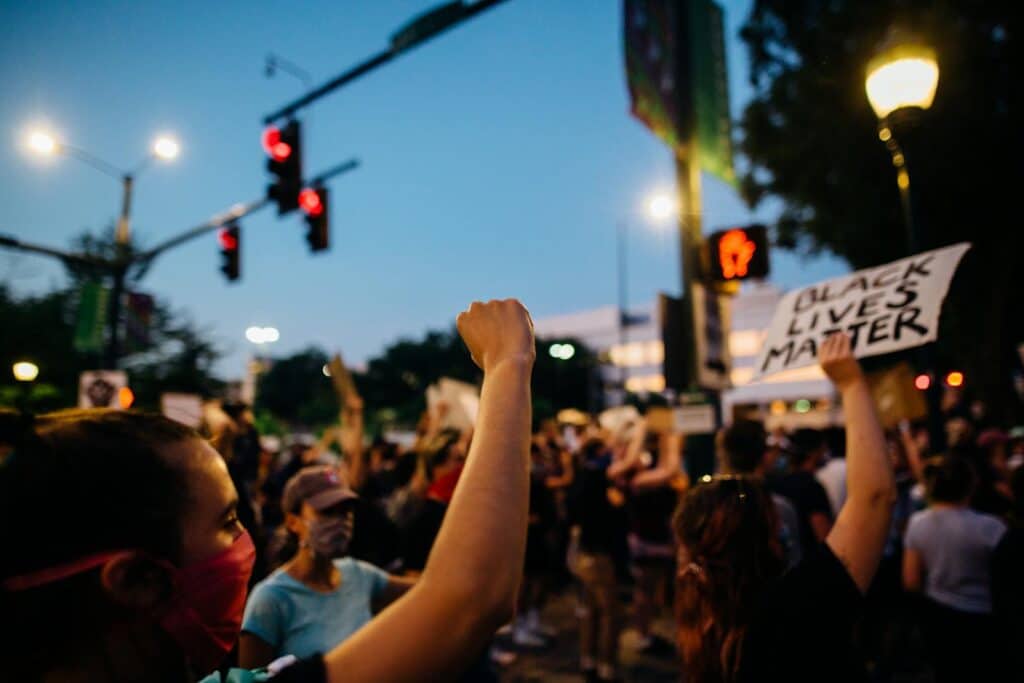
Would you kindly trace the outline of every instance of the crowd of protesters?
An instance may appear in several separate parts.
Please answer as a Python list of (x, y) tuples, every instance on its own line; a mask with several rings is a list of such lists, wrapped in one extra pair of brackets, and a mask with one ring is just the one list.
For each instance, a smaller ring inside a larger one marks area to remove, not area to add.
[[(1024, 630), (1024, 430), (1003, 431), (988, 421), (983, 407), (951, 391), (943, 407), (948, 445), (936, 456), (924, 425), (905, 423), (885, 434), (863, 375), (843, 335), (825, 342), (819, 358), (842, 400), (846, 429), (769, 431), (757, 420), (737, 420), (715, 435), (716, 474), (689, 477), (683, 435), (662, 411), (619, 411), (612, 420), (578, 414), (530, 426), (529, 381), (534, 346), (528, 315), (517, 302), (475, 304), (459, 318), (459, 329), (484, 375), (478, 420), (460, 426), (443, 402), (430, 406), (407, 445), (365, 435), (362, 400), (346, 394), (339, 421), (319, 438), (261, 439), (245, 406), (229, 403), (207, 413), (202, 436), (161, 416), (78, 410), (41, 417), (0, 413), (0, 507), (4, 514), (0, 583), (3, 614), (19, 628), (3, 641), (4, 669), (16, 680), (278, 680), (282, 681), (489, 680), (519, 652), (546, 648), (562, 634), (541, 619), (551, 595), (572, 595), (577, 605), (580, 673), (590, 680), (621, 680), (622, 633), (633, 630), (632, 646), (648, 655), (677, 658), (684, 680), (699, 683), (770, 680), (888, 680), (915, 647), (924, 652), (935, 680), (1008, 680)], [(655, 626), (673, 619), (669, 637)]]

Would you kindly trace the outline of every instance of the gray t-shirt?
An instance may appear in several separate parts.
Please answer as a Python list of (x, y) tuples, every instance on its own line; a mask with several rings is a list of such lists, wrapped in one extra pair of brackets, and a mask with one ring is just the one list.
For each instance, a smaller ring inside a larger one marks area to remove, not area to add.
[(990, 564), (993, 550), (1006, 530), (1005, 524), (996, 517), (964, 508), (933, 507), (913, 514), (910, 519), (905, 538), (905, 547), (920, 553), (925, 573), (925, 594), (938, 603), (963, 611), (975, 613), (992, 613)]

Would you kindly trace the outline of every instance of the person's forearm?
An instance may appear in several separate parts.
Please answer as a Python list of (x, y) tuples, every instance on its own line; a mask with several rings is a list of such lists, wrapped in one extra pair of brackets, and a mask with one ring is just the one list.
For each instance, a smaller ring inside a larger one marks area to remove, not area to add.
[(865, 379), (860, 379), (843, 389), (842, 396), (847, 432), (847, 501), (855, 500), (881, 503), (887, 517), (895, 492), (895, 482), (886, 447), (885, 440), (868, 384)]
[(920, 451), (917, 444), (911, 434), (907, 431), (901, 430), (900, 436), (906, 456), (908, 465), (916, 481), (923, 482), (924, 478), (924, 467)]
[(444, 522), (426, 565), (421, 583), (430, 590), (470, 594), (488, 608), (511, 613), (522, 569), (526, 537), (529, 477), (528, 472), (531, 415), (530, 388), (531, 363), (527, 359), (511, 358), (501, 362), (485, 374), (476, 429), (466, 464)]

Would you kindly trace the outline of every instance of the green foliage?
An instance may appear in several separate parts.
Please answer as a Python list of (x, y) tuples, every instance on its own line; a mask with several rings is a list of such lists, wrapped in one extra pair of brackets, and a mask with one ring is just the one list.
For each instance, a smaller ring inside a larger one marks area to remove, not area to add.
[(1023, 289), (1015, 281), (1024, 235), (1016, 226), (1014, 200), (1021, 178), (1020, 79), (1011, 76), (1014, 35), (1010, 25), (1011, 3), (1007, 0), (901, 0), (810, 2), (757, 0), (741, 34), (749, 49), (756, 95), (743, 113), (741, 150), (751, 164), (741, 183), (747, 200), (753, 205), (769, 195), (783, 200), (783, 212), (776, 229), (776, 244), (809, 253), (827, 249), (859, 268), (906, 256), (908, 246), (891, 157), (878, 138), (877, 121), (864, 93), (865, 67), (892, 26), (900, 26), (921, 36), (937, 53), (941, 74), (934, 104), (902, 142), (906, 149), (915, 204), (915, 222), (924, 249), (966, 240), (974, 243), (958, 274), (946, 306), (938, 349), (941, 364), (964, 368), (982, 394), (1004, 410), (1011, 404), (1010, 374), (1014, 343), (1024, 339)]
[(338, 418), (339, 404), (330, 379), (323, 374), (323, 367), (329, 360), (325, 352), (314, 347), (285, 358), (274, 360), (269, 370), (260, 376), (255, 406), (257, 413), (268, 412), (275, 418), (292, 424), (312, 427), (332, 423)]

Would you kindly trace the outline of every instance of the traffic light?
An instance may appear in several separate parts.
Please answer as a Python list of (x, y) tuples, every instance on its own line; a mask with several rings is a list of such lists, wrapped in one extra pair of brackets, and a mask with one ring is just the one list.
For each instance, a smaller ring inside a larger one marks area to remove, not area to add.
[(240, 227), (236, 224), (230, 224), (220, 229), (218, 233), (218, 240), (222, 262), (220, 269), (230, 283), (240, 278)]
[(267, 168), (274, 177), (274, 182), (267, 187), (267, 198), (277, 203), (278, 215), (282, 215), (298, 208), (298, 196), (302, 186), (301, 142), (301, 124), (297, 121), (291, 120), (282, 128), (271, 125), (264, 130), (261, 139), (262, 145), (268, 156)]
[(298, 194), (298, 203), (305, 214), (305, 220), (308, 227), (306, 238), (312, 252), (316, 252), (328, 249), (329, 245), (329, 234), (328, 189), (322, 188), (305, 188)]
[(767, 277), (770, 271), (769, 260), (769, 249), (766, 226), (761, 225), (751, 225), (714, 232), (708, 239), (710, 268), (710, 280), (717, 282), (724, 282)]

